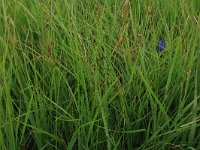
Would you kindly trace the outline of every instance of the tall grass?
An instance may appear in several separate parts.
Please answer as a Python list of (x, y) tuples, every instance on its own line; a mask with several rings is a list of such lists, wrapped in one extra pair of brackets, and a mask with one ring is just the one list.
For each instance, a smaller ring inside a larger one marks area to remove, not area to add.
[[(200, 143), (200, 49), (200, 0), (154, 0), (150, 1), (130, 0), (62, 0), (58, 1), (52, 0), (34, 0), (30, 1), (24, 0), (0, 0), (0, 103), (0, 149), (82, 149), (139, 149), (200, 149)], [(157, 44), (159, 40), (165, 40), (166, 46), (163, 52), (157, 53)]]

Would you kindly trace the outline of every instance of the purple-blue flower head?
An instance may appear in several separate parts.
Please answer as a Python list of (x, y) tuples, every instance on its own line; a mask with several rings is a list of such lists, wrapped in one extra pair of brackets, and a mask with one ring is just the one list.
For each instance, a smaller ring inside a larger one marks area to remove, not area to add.
[(165, 41), (159, 41), (158, 44), (158, 51), (161, 52), (163, 51), (166, 45)]

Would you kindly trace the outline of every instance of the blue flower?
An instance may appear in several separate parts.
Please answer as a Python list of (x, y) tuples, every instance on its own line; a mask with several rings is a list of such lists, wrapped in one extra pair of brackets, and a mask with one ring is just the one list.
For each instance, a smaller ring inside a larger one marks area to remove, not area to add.
[(159, 41), (158, 44), (158, 51), (161, 52), (163, 51), (166, 45), (165, 41)]

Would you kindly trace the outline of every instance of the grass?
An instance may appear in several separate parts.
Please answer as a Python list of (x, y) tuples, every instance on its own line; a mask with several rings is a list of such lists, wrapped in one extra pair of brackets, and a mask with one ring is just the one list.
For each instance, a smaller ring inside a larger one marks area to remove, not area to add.
[[(37, 0), (30, 1), (22, 0), (0, 0), (0, 103), (0, 149), (24, 150), (29, 149), (109, 149), (135, 149), (139, 150), (164, 149), (175, 150), (192, 149), (200, 149), (200, 51), (200, 0), (154, 0), (150, 1), (130, 0), (90, 0), (86, 1), (78, 0), (49, 1)], [(157, 53), (157, 42), (163, 39), (166, 43), (166, 47), (162, 53)]]

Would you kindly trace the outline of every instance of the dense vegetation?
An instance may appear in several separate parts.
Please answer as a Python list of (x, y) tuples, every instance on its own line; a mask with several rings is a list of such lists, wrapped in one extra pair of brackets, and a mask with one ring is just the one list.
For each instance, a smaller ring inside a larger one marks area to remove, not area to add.
[[(0, 149), (4, 150), (27, 149), (93, 149), (139, 149), (170, 149), (176, 150), (200, 148), (200, 74), (200, 36), (200, 0), (194, 0), (71, 0), (0, 0)], [(160, 40), (165, 41), (166, 45), (162, 52), (158, 52), (157, 45)]]

